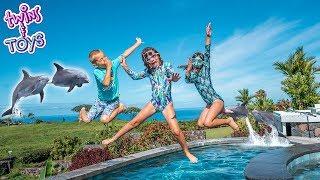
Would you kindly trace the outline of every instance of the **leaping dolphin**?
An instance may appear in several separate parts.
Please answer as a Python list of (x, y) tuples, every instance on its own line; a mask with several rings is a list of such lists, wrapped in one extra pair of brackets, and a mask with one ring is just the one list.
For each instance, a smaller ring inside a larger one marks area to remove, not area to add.
[(56, 86), (65, 87), (69, 87), (68, 92), (72, 91), (75, 86), (81, 87), (83, 83), (89, 83), (88, 76), (87, 78), (86, 74), (78, 70), (72, 69), (66, 69), (57, 63), (53, 63), (57, 70), (52, 79), (52, 83)]
[(13, 113), (12, 111), (17, 101), (22, 97), (27, 97), (32, 95), (39, 94), (40, 96), (40, 102), (42, 102), (44, 97), (44, 92), (43, 90), (49, 80), (49, 78), (44, 76), (30, 76), (28, 72), (26, 70), (22, 70), (24, 76), (22, 80), (16, 87), (13, 93), (12, 100), (12, 105), (10, 109), (6, 111), (2, 114), (2, 117)]
[(248, 109), (245, 107), (247, 106), (241, 105), (237, 106), (234, 107), (230, 108), (229, 108), (225, 110), (225, 114), (227, 114), (234, 118), (235, 119), (241, 117), (247, 117), (249, 113)]

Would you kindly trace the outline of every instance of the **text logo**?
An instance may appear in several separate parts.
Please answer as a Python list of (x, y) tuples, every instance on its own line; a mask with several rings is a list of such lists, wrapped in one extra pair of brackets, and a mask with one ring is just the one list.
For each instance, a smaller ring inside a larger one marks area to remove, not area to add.
[(28, 31), (28, 26), (32, 24), (32, 23), (39, 24), (42, 22), (43, 18), (41, 11), (41, 6), (37, 5), (31, 9), (27, 3), (22, 3), (19, 7), (19, 13), (15, 13), (10, 10), (6, 10), (3, 19), (6, 23), (9, 29), (14, 29), (18, 26), (20, 36), (16, 37), (12, 37), (4, 39), (3, 43), (7, 46), (10, 53), (13, 54), (17, 52), (22, 53), (28, 52), (29, 54), (33, 54), (37, 48), (44, 48), (46, 44), (45, 33), (41, 31), (38, 31), (29, 36)]

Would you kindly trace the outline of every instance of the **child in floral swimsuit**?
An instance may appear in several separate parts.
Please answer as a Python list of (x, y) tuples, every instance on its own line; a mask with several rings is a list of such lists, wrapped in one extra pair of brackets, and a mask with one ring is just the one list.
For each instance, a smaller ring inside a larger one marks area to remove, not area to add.
[(221, 113), (225, 113), (224, 102), (220, 95), (217, 94), (212, 85), (210, 71), (210, 57), (211, 35), (211, 24), (209, 23), (206, 29), (206, 36), (205, 53), (203, 54), (199, 52), (194, 53), (190, 60), (186, 69), (185, 79), (187, 83), (194, 83), (198, 91), (202, 98), (206, 103), (207, 105), (202, 112), (198, 121), (198, 125), (202, 127), (204, 126), (209, 127), (220, 126), (218, 125), (226, 124), (230, 126), (235, 130), (239, 129), (238, 125), (234, 121), (232, 117), (225, 119), (218, 119), (217, 116)]
[(121, 64), (130, 77), (135, 80), (142, 79), (146, 77), (149, 77), (152, 87), (152, 98), (150, 102), (128, 123), (114, 135), (111, 139), (107, 139), (101, 142), (103, 145), (107, 145), (113, 142), (126, 133), (133, 129), (152, 115), (157, 111), (161, 111), (167, 121), (170, 128), (173, 133), (177, 139), (183, 150), (185, 154), (191, 162), (195, 163), (197, 162), (197, 158), (189, 152), (184, 135), (179, 127), (176, 117), (172, 101), (171, 94), (171, 82), (177, 82), (180, 78), (179, 73), (174, 73), (170, 64), (171, 63), (164, 63), (161, 58), (159, 53), (153, 48), (145, 48), (142, 52), (142, 58), (146, 68), (143, 72), (137, 73), (131, 70), (126, 63), (126, 61), (124, 58)]

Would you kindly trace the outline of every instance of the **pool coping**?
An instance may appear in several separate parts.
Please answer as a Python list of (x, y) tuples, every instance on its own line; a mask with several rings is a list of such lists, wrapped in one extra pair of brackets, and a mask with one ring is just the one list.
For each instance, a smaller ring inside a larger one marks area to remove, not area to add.
[(294, 179), (293, 175), (289, 172), (288, 168), (288, 164), (294, 160), (300, 157), (311, 153), (320, 152), (320, 143), (315, 144), (296, 144), (292, 146), (284, 148), (272, 150), (262, 153), (251, 159), (245, 168), (244, 175), (246, 179), (254, 180), (259, 179), (259, 180), (264, 179)]
[[(157, 148), (132, 154), (124, 157), (113, 159), (103, 162), (89, 166), (84, 167), (79, 169), (49, 177), (47, 178), (52, 180), (61, 179), (82, 179), (89, 178), (93, 176), (108, 172), (118, 168), (142, 161), (148, 159), (163, 155), (172, 153), (181, 150), (180, 144), (174, 144), (169, 146), (161, 147)], [(193, 148), (212, 145), (219, 144), (225, 144), (242, 143), (247, 141), (247, 137), (235, 137), (233, 138), (223, 138), (215, 139), (201, 140), (188, 142), (189, 148)]]

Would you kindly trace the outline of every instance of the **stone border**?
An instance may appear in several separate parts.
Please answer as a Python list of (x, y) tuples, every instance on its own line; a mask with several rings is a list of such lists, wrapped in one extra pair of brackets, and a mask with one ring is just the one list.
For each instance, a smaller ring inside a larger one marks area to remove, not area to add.
[[(48, 179), (56, 180), (57, 179), (61, 180), (62, 179), (85, 179), (97, 175), (111, 171), (118, 168), (142, 161), (148, 159), (167, 154), (179, 151), (181, 148), (179, 144), (168, 145), (170, 146), (161, 147), (141, 152), (129, 155), (124, 157), (113, 159), (100, 163), (85, 167), (76, 170), (50, 177)], [(237, 138), (225, 138), (205, 140), (194, 141), (188, 142), (189, 148), (193, 148), (211, 145), (220, 144), (225, 144), (242, 143), (247, 141), (247, 137), (239, 137)]]
[(261, 180), (262, 179), (291, 179), (295, 178), (289, 172), (288, 164), (294, 160), (304, 155), (320, 151), (320, 143), (316, 144), (308, 144), (304, 145), (298, 144), (289, 147), (273, 150), (268, 151), (260, 154), (250, 160), (245, 169), (244, 174), (246, 179), (254, 180), (257, 179)]

